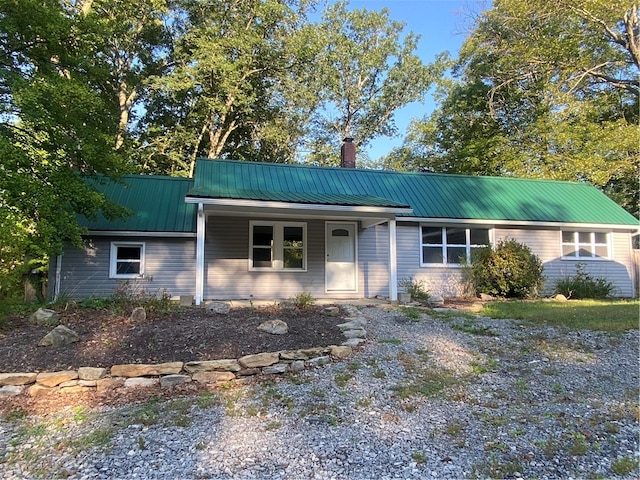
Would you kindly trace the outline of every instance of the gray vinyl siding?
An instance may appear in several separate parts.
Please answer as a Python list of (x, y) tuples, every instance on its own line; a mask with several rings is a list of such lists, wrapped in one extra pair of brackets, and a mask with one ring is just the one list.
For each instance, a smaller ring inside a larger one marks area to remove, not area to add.
[[(307, 272), (301, 272), (258, 272), (249, 270), (249, 223), (253, 218), (209, 217), (207, 221), (205, 247), (205, 299), (284, 299), (291, 298), (302, 292), (310, 293), (314, 298), (349, 298), (372, 297), (379, 295), (388, 296), (388, 230), (386, 226), (380, 226), (358, 230), (357, 246), (358, 258), (358, 288), (356, 292), (325, 292), (325, 220), (314, 220), (305, 222), (307, 226)], [(301, 219), (268, 219), (265, 221), (305, 221)]]
[[(304, 292), (309, 293), (316, 298), (326, 297), (325, 288), (324, 251), (325, 221), (306, 221), (307, 247), (307, 272), (263, 271), (249, 271), (249, 222), (259, 218), (215, 217), (208, 217), (206, 225), (205, 256), (205, 282), (204, 299), (287, 299)], [(269, 219), (264, 221), (284, 221), (299, 222), (303, 219)]]
[[(493, 234), (494, 242), (507, 238), (516, 240), (529, 246), (533, 252), (540, 257), (544, 267), (545, 285), (542, 294), (551, 294), (559, 278), (575, 275), (577, 263), (585, 264), (585, 271), (592, 276), (605, 278), (615, 284), (614, 295), (620, 297), (632, 297), (634, 293), (632, 271), (633, 265), (630, 236), (628, 232), (616, 231), (610, 233), (612, 258), (608, 260), (567, 260), (561, 258), (561, 230), (537, 229), (495, 228)], [(418, 223), (398, 222), (397, 233), (398, 279), (409, 278), (423, 282), (429, 293), (447, 296), (464, 295), (470, 293), (464, 281), (463, 270), (459, 267), (420, 266), (420, 229)]]
[[(134, 237), (121, 238), (95, 237), (86, 240), (86, 245), (84, 249), (68, 247), (64, 250), (61, 263), (60, 288), (60, 295), (72, 298), (102, 297), (111, 295), (123, 284), (123, 280), (109, 278), (110, 248), (112, 241), (145, 242), (145, 278), (140, 280), (130, 280), (131, 288), (141, 289), (150, 294), (162, 293), (164, 289), (172, 297), (195, 294), (195, 238), (177, 239)], [(55, 278), (55, 262), (49, 277)]]
[(463, 281), (462, 269), (458, 267), (444, 267), (437, 266), (421, 267), (420, 227), (418, 223), (399, 222), (397, 228), (398, 281), (408, 278), (422, 282), (429, 293), (433, 295), (452, 296), (461, 296), (466, 294)]
[(389, 241), (388, 226), (384, 224), (360, 230), (358, 251), (359, 255), (359, 283), (363, 296), (367, 298), (372, 298), (377, 296), (388, 297), (389, 293), (388, 282), (389, 284)]
[(634, 292), (632, 276), (632, 256), (630, 236), (628, 232), (615, 231), (610, 233), (610, 250), (611, 260), (570, 260), (561, 258), (561, 230), (525, 229), (496, 229), (496, 240), (503, 238), (512, 238), (529, 246), (533, 252), (540, 257), (544, 267), (545, 285), (543, 293), (548, 294), (552, 293), (558, 279), (576, 275), (576, 264), (583, 265), (586, 273), (595, 278), (604, 278), (615, 285), (613, 295), (620, 297), (632, 297)]

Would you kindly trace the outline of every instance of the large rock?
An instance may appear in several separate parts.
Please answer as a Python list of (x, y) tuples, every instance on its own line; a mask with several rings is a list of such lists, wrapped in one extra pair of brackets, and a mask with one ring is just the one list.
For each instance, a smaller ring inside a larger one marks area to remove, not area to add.
[(160, 385), (163, 387), (171, 387), (186, 383), (193, 381), (189, 375), (173, 374), (171, 375), (167, 375), (160, 378)]
[(283, 360), (293, 361), (300, 360), (304, 361), (309, 359), (309, 355), (302, 351), (298, 350), (293, 350), (295, 351), (288, 351), (280, 352), (280, 358)]
[(266, 352), (252, 355), (248, 355), (240, 358), (238, 360), (241, 366), (246, 369), (269, 366), (279, 362), (279, 354), (276, 352)]
[(104, 392), (114, 390), (120, 387), (124, 386), (125, 378), (119, 377), (106, 377), (96, 381), (96, 387), (98, 392)]
[(96, 390), (93, 387), (85, 386), (77, 384), (72, 386), (62, 387), (60, 388), (59, 392), (65, 394), (75, 394), (79, 393), (92, 392)]
[(33, 383), (36, 381), (37, 373), (0, 373), (0, 386), (18, 386)]
[(206, 305), (206, 311), (210, 313), (217, 314), (228, 314), (231, 308), (229, 304), (225, 302), (211, 302)]
[(134, 323), (140, 323), (145, 321), (146, 319), (146, 312), (144, 307), (139, 306), (139, 307), (134, 308), (130, 316), (130, 320)]
[(111, 376), (125, 377), (129, 378), (134, 377), (152, 376), (161, 375), (177, 374), (182, 370), (183, 362), (166, 362), (168, 363), (156, 364), (127, 364), (115, 365), (111, 367)]
[(288, 327), (287, 323), (278, 319), (266, 321), (260, 324), (257, 328), (260, 330), (270, 334), (279, 335), (288, 334)]
[(290, 371), (295, 373), (303, 371), (305, 368), (305, 362), (302, 360), (295, 360), (289, 364), (289, 367)]
[(329, 347), (331, 356), (332, 356), (339, 359), (344, 359), (348, 357), (352, 354), (352, 348), (348, 346), (339, 346), (333, 345)]
[(28, 394), (32, 397), (36, 397), (45, 396), (57, 391), (57, 388), (47, 387), (36, 383), (28, 388)]
[(339, 308), (334, 306), (330, 306), (325, 308), (321, 311), (322, 315), (334, 317), (339, 315), (340, 314), (340, 310)]
[(36, 378), (37, 384), (47, 387), (55, 387), (61, 384), (78, 378), (78, 373), (74, 370), (68, 370), (70, 371), (47, 372), (43, 372), (38, 374)]
[(136, 388), (143, 387), (143, 388), (156, 386), (159, 382), (159, 380), (155, 378), (133, 377), (135, 378), (127, 378), (124, 382), (124, 388)]
[(48, 309), (40, 308), (31, 315), (29, 319), (34, 322), (46, 325), (58, 325), (60, 316), (55, 311)]
[(285, 373), (288, 369), (288, 365), (284, 363), (280, 363), (265, 367), (262, 369), (262, 373), (265, 374), (280, 374)]
[(6, 385), (1, 387), (0, 388), (0, 398), (5, 397), (9, 397), (19, 395), (23, 391), (25, 387), (21, 385)]
[(201, 371), (194, 374), (192, 378), (195, 381), (204, 384), (212, 384), (234, 380), (236, 378), (233, 372), (229, 372), (221, 371)]
[(428, 305), (433, 307), (440, 306), (444, 305), (444, 298), (440, 295), (433, 295), (429, 297), (428, 301)]
[(212, 372), (216, 371), (223, 372), (236, 372), (242, 369), (237, 359), (219, 359), (221, 360), (197, 361), (187, 362), (184, 366), (184, 370), (189, 373), (206, 372)]
[(63, 325), (58, 325), (40, 340), (37, 346), (51, 346), (58, 347), (74, 343), (79, 341), (79, 336), (76, 332)]
[(352, 318), (350, 321), (338, 325), (341, 331), (345, 331), (363, 328), (367, 323), (367, 319), (363, 317)]
[(91, 381), (95, 381), (100, 379), (105, 376), (107, 371), (106, 368), (90, 367), (80, 367), (78, 370), (78, 375), (80, 380)]
[(342, 332), (344, 336), (348, 339), (355, 338), (366, 338), (367, 333), (364, 329), (360, 328), (359, 329), (355, 329), (347, 330)]

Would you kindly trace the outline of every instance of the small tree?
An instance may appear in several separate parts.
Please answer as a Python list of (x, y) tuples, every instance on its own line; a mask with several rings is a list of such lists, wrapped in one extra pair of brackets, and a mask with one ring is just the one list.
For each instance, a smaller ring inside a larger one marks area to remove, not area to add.
[(513, 239), (500, 240), (495, 248), (487, 247), (473, 252), (471, 264), (468, 268), (470, 280), (477, 294), (482, 293), (511, 298), (523, 298), (536, 295), (544, 282), (542, 261), (525, 245), (520, 243)]

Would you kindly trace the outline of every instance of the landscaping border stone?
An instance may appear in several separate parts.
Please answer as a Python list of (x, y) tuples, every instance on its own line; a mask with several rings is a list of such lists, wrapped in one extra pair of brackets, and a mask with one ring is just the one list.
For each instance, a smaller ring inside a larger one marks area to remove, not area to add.
[[(121, 388), (147, 387), (158, 385), (165, 387), (171, 387), (192, 381), (204, 384), (217, 384), (237, 380), (243, 377), (262, 374), (269, 375), (299, 372), (307, 368), (319, 367), (333, 360), (344, 360), (350, 356), (354, 347), (365, 341), (366, 332), (363, 328), (366, 322), (355, 307), (342, 306), (353, 323), (349, 325), (357, 328), (343, 330), (346, 341), (339, 345), (273, 352), (264, 352), (235, 358), (203, 361), (169, 362), (158, 364), (120, 364), (105, 368), (84, 366), (76, 370), (53, 372), (36, 372), (0, 373), (0, 396), (13, 396), (27, 389), (29, 396), (49, 395), (54, 392), (67, 393), (103, 391)], [(357, 331), (357, 343), (353, 337)]]

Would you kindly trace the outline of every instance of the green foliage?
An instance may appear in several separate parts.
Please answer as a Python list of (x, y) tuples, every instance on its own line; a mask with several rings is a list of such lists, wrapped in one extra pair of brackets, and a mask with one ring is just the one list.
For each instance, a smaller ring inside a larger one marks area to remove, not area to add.
[(405, 278), (398, 281), (398, 286), (402, 289), (407, 293), (410, 294), (412, 299), (419, 302), (426, 302), (430, 299), (430, 294), (427, 289), (424, 280), (417, 280), (409, 278)]
[(149, 312), (168, 312), (178, 308), (172, 300), (170, 295), (165, 288), (154, 292), (146, 289), (144, 284), (136, 280), (126, 280), (120, 281), (118, 287), (114, 290), (113, 294), (107, 297), (91, 297), (81, 300), (79, 304), (82, 308), (95, 309), (110, 309), (118, 311), (131, 311), (134, 307), (143, 306)]
[(628, 475), (638, 468), (640, 462), (637, 458), (624, 457), (620, 457), (613, 460), (611, 464), (611, 468), (613, 472), (617, 475), (624, 476)]
[(403, 33), (404, 24), (390, 20), (388, 10), (383, 8), (379, 11), (348, 8), (347, 2), (335, 2), (324, 11), (321, 24), (317, 25), (319, 48), (313, 73), (318, 76), (318, 94), (321, 100), (320, 107), (314, 110), (311, 121), (314, 128), (310, 133), (310, 147), (314, 150), (308, 159), (312, 163), (328, 165), (337, 164), (340, 141), (346, 137), (353, 137), (357, 146), (364, 145), (376, 137), (394, 135), (397, 131), (393, 117), (394, 112), (408, 103), (422, 99), (439, 71), (435, 67), (424, 65), (416, 54), (418, 47), (418, 37), (411, 32)]
[[(474, 29), (462, 46), (459, 58), (454, 62), (444, 59), (452, 74), (439, 80), (437, 96), (439, 107), (432, 116), (412, 123), (403, 146), (391, 153), (384, 163), (391, 168), (470, 174), (536, 177), (590, 182), (597, 186), (633, 214), (639, 214), (637, 172), (640, 167), (640, 140), (637, 78), (640, 61), (637, 41), (638, 17), (631, 3), (596, 0), (588, 2), (548, 2), (544, 0), (504, 0), (478, 16)], [(637, 39), (625, 43), (623, 38)]]
[(571, 299), (603, 299), (610, 296), (615, 287), (613, 283), (603, 278), (593, 277), (587, 273), (585, 264), (579, 263), (576, 266), (576, 275), (572, 276), (567, 276), (556, 281), (555, 290), (555, 294), (562, 294)]
[(299, 292), (291, 301), (292, 305), (296, 308), (302, 310), (307, 309), (314, 305), (316, 299), (308, 292)]
[(469, 278), (477, 294), (483, 293), (510, 298), (523, 298), (536, 295), (544, 282), (542, 262), (527, 246), (512, 239), (499, 241), (495, 248), (489, 247), (475, 250), (472, 255), (471, 263), (467, 268)]

